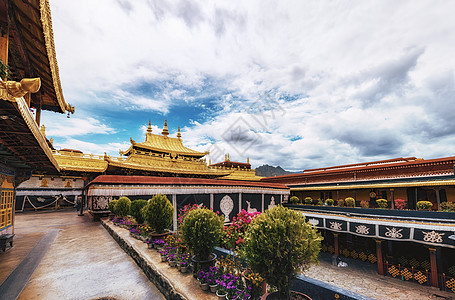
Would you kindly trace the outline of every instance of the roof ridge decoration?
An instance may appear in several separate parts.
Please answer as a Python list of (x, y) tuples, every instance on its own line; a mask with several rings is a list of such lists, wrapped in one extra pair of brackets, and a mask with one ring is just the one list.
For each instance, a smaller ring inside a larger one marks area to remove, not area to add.
[(4, 81), (0, 78), (0, 99), (7, 100), (13, 102), (17, 102), (17, 98), (18, 99), (24, 96), (28, 93), (34, 93), (38, 92), (41, 86), (41, 78), (23, 78), (20, 82), (12, 81)]
[(169, 133), (167, 125), (167, 120), (165, 120), (163, 129), (162, 134), (162, 135), (166, 137), (170, 134)]
[(74, 113), (75, 107), (70, 105), (69, 103), (66, 103), (64, 98), (59, 75), (59, 70), (56, 55), (53, 32), (52, 26), (51, 11), (49, 3), (49, 0), (40, 0), (39, 7), (40, 5), (40, 17), (43, 29), (43, 33), (45, 41), (46, 50), (48, 55), (49, 63), (54, 87), (58, 103), (62, 112), (68, 111), (68, 113)]

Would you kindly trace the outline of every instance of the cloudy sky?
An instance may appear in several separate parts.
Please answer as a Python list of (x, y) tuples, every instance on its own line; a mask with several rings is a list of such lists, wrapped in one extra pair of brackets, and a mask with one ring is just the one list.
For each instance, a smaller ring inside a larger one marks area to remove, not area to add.
[(166, 118), (172, 136), (180, 125), (185, 146), (202, 151), (210, 150), (212, 162), (221, 161), (227, 152), (234, 161), (246, 161), (248, 156), (253, 167), (268, 164), (295, 171), (311, 168), (410, 156), (428, 159), (455, 155), (455, 17), (455, 1), (282, 1), (94, 0), (51, 0), (54, 35), (62, 85), (66, 101), (77, 108), (69, 120), (65, 115), (47, 112), (42, 117), (48, 137), (53, 137), (56, 147), (78, 149), (88, 153), (118, 155), (118, 149), (126, 150), (130, 137), (142, 143), (147, 123), (151, 120), (154, 133), (160, 133)]

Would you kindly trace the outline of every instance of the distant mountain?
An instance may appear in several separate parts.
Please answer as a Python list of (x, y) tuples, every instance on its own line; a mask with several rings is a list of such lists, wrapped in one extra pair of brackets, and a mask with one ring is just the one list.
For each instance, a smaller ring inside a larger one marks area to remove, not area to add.
[(267, 165), (264, 165), (257, 168), (256, 169), (256, 174), (257, 176), (266, 177), (279, 176), (283, 175), (294, 174), (294, 172), (290, 172), (285, 170), (279, 166), (275, 167)]

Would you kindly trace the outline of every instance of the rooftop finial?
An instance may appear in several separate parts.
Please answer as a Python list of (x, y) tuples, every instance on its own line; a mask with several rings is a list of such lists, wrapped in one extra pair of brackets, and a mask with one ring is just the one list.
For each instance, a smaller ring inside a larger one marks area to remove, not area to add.
[(249, 157), (247, 157), (247, 164), (249, 164)]
[(151, 120), (149, 120), (148, 128), (147, 129), (147, 133), (151, 133), (152, 131), (151, 124)]
[(167, 126), (167, 120), (165, 120), (165, 121), (162, 133), (163, 136), (168, 136), (169, 134), (169, 132)]
[(181, 136), (180, 127), (178, 127), (178, 130), (177, 137), (180, 141), (181, 140)]

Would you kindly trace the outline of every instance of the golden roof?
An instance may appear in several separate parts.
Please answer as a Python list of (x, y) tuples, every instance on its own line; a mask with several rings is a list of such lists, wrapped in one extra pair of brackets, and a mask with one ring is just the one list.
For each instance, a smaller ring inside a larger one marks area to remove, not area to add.
[(167, 120), (165, 123), (163, 130), (162, 135), (152, 134), (151, 124), (149, 120), (149, 125), (147, 130), (145, 142), (140, 143), (136, 143), (134, 140), (130, 139), (131, 145), (128, 150), (119, 152), (123, 155), (130, 155), (138, 148), (149, 150), (161, 153), (165, 153), (170, 155), (173, 157), (177, 157), (178, 155), (196, 157), (200, 158), (208, 154), (208, 152), (199, 152), (186, 147), (182, 144), (180, 129), (178, 133), (177, 138), (169, 137), (169, 133), (167, 127)]

